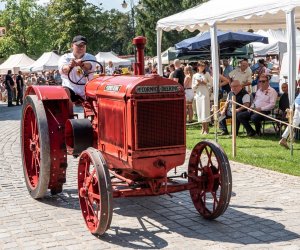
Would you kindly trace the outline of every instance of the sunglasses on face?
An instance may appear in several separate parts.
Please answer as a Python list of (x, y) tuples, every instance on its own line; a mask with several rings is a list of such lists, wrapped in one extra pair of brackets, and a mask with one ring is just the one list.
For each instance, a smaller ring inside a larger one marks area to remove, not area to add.
[(75, 44), (76, 46), (77, 47), (82, 48), (86, 46), (86, 44), (77, 44), (79, 45)]
[(266, 83), (268, 81), (266, 80), (260, 80), (257, 82), (262, 83)]

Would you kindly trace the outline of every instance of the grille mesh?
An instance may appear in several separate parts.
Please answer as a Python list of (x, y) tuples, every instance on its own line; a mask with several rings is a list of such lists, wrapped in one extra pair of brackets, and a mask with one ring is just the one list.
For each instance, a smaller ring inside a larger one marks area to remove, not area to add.
[(137, 136), (138, 148), (145, 148), (160, 147), (181, 145), (185, 145), (184, 138), (184, 99), (174, 100), (150, 101), (137, 101)]

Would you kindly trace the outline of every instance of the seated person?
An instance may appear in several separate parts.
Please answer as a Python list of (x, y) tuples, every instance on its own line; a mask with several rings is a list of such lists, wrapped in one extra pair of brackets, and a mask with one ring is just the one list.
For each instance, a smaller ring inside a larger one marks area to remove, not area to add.
[[(63, 55), (59, 60), (58, 65), (62, 80), (62, 85), (67, 91), (72, 101), (72, 102), (83, 101), (85, 98), (85, 86), (87, 79), (82, 75), (81, 69), (88, 72), (92, 72), (95, 71), (95, 62), (81, 62), (87, 60), (96, 60), (95, 56), (92, 55), (86, 52), (87, 39), (83, 36), (79, 35), (73, 38), (71, 46), (73, 52)], [(79, 82), (80, 85), (73, 84), (68, 78), (68, 73), (72, 67), (78, 67), (78, 71), (77, 69), (72, 70), (70, 77), (74, 82)], [(93, 74), (88, 74), (88, 80), (91, 80), (93, 78)]]
[[(250, 96), (246, 90), (244, 90), (241, 84), (238, 80), (235, 80), (230, 84), (231, 90), (228, 95), (227, 98), (226, 102), (221, 112), (221, 116), (226, 116), (226, 118), (222, 119), (219, 124), (222, 131), (221, 135), (229, 135), (226, 123), (226, 119), (232, 117), (232, 103), (229, 101), (231, 100), (233, 95), (237, 96), (236, 97), (236, 102), (245, 106), (250, 107)], [(242, 111), (246, 109), (245, 108), (238, 105), (236, 105), (236, 112), (237, 114)], [(236, 134), (238, 134), (240, 124), (238, 120), (236, 120)]]
[(282, 114), (285, 114), (286, 113), (286, 109), (290, 108), (289, 107), (288, 89), (288, 85), (287, 83), (283, 83), (281, 86), (282, 92), (284, 93), (280, 96), (279, 103), (279, 109), (281, 110)]
[[(268, 115), (275, 106), (277, 97), (277, 93), (269, 84), (269, 76), (265, 74), (261, 74), (259, 79), (260, 89), (256, 92), (254, 100), (251, 106), (251, 108), (258, 112)], [(237, 120), (244, 125), (248, 136), (261, 135), (260, 128), (261, 130), (261, 122), (266, 118), (252, 111), (247, 110), (237, 113)], [(249, 122), (251, 120), (255, 125), (255, 131), (252, 127)]]
[[(293, 123), (291, 123), (295, 126), (299, 126), (300, 122), (300, 93), (299, 93), (295, 100), (295, 109), (293, 119)], [(282, 138), (279, 142), (280, 145), (288, 149), (289, 149), (289, 147), (287, 143), (287, 139), (290, 133), (290, 128), (288, 125), (285, 130), (283, 134), (282, 133)]]

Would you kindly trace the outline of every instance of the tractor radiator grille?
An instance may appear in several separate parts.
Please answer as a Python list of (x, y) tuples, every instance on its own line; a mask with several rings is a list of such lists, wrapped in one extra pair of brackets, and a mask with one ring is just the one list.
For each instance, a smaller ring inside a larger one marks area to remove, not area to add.
[(144, 148), (165, 147), (170, 146), (185, 145), (184, 138), (185, 133), (184, 118), (184, 100), (182, 99), (176, 100), (148, 101), (137, 101), (137, 147), (140, 149)]

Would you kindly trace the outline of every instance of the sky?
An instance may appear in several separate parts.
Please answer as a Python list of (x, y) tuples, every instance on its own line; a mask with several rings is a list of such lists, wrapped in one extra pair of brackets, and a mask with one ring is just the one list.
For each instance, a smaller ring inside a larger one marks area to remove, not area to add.
[[(124, 0), (87, 0), (87, 1), (96, 5), (99, 5), (99, 3), (102, 3), (102, 6), (104, 10), (109, 10), (115, 8), (113, 9), (118, 9), (119, 11), (126, 12), (130, 10), (130, 0), (126, 0), (126, 1), (128, 5), (127, 9), (123, 9), (121, 5), (123, 1)], [(49, 2), (49, 0), (39, 0), (38, 2), (42, 4), (45, 3)], [(0, 9), (3, 9), (5, 5), (5, 4), (1, 2), (0, 5)], [(138, 2), (138, 0), (133, 0), (136, 5)]]

